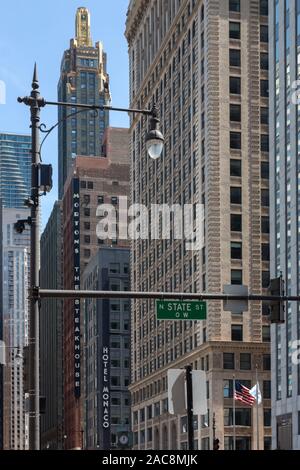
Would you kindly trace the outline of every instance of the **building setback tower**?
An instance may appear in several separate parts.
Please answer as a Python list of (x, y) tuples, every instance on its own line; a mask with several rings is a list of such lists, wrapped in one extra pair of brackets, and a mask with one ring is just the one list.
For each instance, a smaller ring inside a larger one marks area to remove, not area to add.
[[(285, 282), (285, 290), (288, 295), (299, 295), (300, 285), (300, 168), (299, 126), (300, 122), (299, 105), (300, 54), (300, 2), (295, 0), (272, 1), (270, 5), (270, 126), (270, 187), (272, 188), (270, 196), (271, 204), (271, 277), (278, 277), (281, 273)], [(273, 449), (300, 449), (300, 368), (297, 350), (300, 337), (300, 305), (294, 301), (285, 305), (285, 324), (272, 326), (272, 423)]]
[(5, 133), (0, 133), (0, 195), (3, 207), (12, 208), (24, 208), (24, 200), (29, 197), (30, 192), (31, 170), (31, 137), (28, 135), (24, 135)]
[[(78, 8), (76, 14), (76, 21), (75, 25), (76, 37), (70, 41), (70, 48), (64, 52), (61, 67), (61, 73), (58, 88), (58, 100), (63, 102), (102, 105), (109, 101), (108, 83), (109, 79), (106, 70), (106, 57), (102, 43), (98, 42), (93, 46), (91, 37), (90, 20), (90, 12), (85, 8)], [(75, 108), (59, 107), (58, 114), (60, 123), (58, 128), (59, 182), (59, 199), (63, 196), (64, 185), (74, 157), (78, 155), (85, 156), (96, 156), (102, 154), (102, 141), (104, 132), (109, 120), (108, 113), (103, 111), (96, 112), (85, 112), (74, 115), (71, 119), (64, 120), (68, 114), (77, 112)]]
[[(163, 156), (154, 163), (147, 157), (144, 142), (146, 122), (137, 115), (131, 120), (132, 202), (146, 204), (204, 204), (204, 246), (198, 251), (188, 251), (184, 240), (174, 240), (174, 229), (169, 240), (137, 240), (133, 242), (131, 274), (133, 291), (222, 292), (224, 285), (247, 285), (251, 293), (264, 293), (269, 283), (268, 84), (268, 2), (263, 0), (187, 0), (153, 1), (132, 0), (129, 5), (126, 26), (130, 65), (130, 103), (132, 107), (147, 108), (154, 102), (158, 105), (165, 142)], [(224, 310), (221, 301), (208, 302), (208, 320), (200, 322), (164, 322), (156, 320), (153, 301), (135, 301), (132, 310), (132, 418), (135, 449), (187, 449), (187, 416), (170, 416), (167, 412), (167, 370), (191, 364), (194, 369), (205, 369), (207, 377), (208, 414), (195, 422), (195, 445), (202, 449), (213, 449), (213, 413), (216, 419), (216, 433), (222, 450), (234, 448), (233, 411), (233, 376), (249, 387), (255, 384), (256, 365), (264, 402), (259, 408), (259, 424), (252, 408), (236, 401), (236, 449), (256, 449), (259, 427), (259, 450), (271, 446), (270, 357), (270, 328), (267, 309), (258, 302), (250, 302), (248, 311), (233, 314)]]

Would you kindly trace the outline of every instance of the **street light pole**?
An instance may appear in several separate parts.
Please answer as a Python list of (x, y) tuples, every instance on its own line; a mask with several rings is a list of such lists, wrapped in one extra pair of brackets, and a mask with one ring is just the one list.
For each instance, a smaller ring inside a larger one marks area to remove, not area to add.
[(40, 450), (40, 401), (39, 372), (39, 296), (34, 294), (39, 284), (40, 256), (40, 240), (39, 225), (40, 221), (39, 198), (39, 175), (40, 153), (39, 133), (40, 119), (40, 108), (44, 106), (45, 102), (40, 96), (36, 64), (35, 64), (33, 76), (32, 87), (31, 93), (29, 97), (19, 98), (18, 101), (23, 103), (30, 107), (31, 133), (32, 148), (31, 189), (31, 196), (27, 203), (31, 210), (30, 224), (31, 230), (30, 273), (30, 284), (31, 288), (30, 301), (29, 324), (29, 372), (28, 376), (29, 382), (29, 448), (33, 450)]

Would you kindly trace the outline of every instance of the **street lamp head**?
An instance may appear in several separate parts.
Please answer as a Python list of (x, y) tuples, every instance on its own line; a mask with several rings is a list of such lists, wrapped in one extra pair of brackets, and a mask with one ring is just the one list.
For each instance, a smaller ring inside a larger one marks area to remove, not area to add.
[(155, 160), (160, 157), (163, 149), (164, 142), (164, 138), (162, 134), (159, 129), (159, 122), (157, 109), (155, 105), (154, 105), (151, 112), (150, 125), (150, 129), (146, 136), (146, 145), (147, 151), (150, 157)]

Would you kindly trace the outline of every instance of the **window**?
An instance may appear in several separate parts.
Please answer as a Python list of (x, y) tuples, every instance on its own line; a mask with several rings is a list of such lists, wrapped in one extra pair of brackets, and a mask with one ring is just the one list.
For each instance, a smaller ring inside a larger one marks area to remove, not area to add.
[(270, 283), (270, 272), (268, 271), (262, 271), (262, 288), (268, 288)]
[(147, 441), (150, 442), (152, 441), (152, 428), (147, 428)]
[(241, 93), (241, 79), (242, 78), (238, 77), (231, 76), (230, 79), (230, 94), (236, 94), (240, 95)]
[(92, 181), (88, 181), (87, 184), (87, 188), (89, 189), (93, 189), (93, 182)]
[(239, 122), (241, 122), (241, 105), (234, 104), (230, 104), (230, 121)]
[(231, 284), (234, 285), (242, 285), (242, 270), (231, 270)]
[(269, 150), (269, 138), (268, 134), (262, 134), (260, 138), (260, 148), (262, 152), (268, 152)]
[(89, 244), (90, 244), (90, 236), (88, 235), (84, 235), (84, 243)]
[(90, 222), (84, 222), (84, 229), (86, 230), (90, 230)]
[(210, 441), (209, 437), (205, 438), (202, 438), (201, 441), (201, 450), (209, 450), (210, 446), (209, 448), (209, 441)]
[(98, 195), (97, 201), (98, 199), (98, 204), (103, 204), (104, 202), (104, 196), (100, 195)]
[(118, 376), (112, 376), (111, 379), (111, 386), (120, 386), (120, 377)]
[(226, 398), (232, 398), (233, 396), (233, 381), (232, 379), (228, 379), (223, 381), (223, 397)]
[(261, 221), (262, 229), (262, 233), (267, 234), (271, 233), (270, 232), (270, 230), (269, 217), (265, 216), (262, 216)]
[(234, 369), (234, 353), (223, 353), (223, 368), (226, 369)]
[(269, 85), (268, 80), (261, 80), (260, 84), (261, 92), (261, 97), (269, 98)]
[(238, 49), (230, 49), (229, 52), (229, 62), (231, 67), (240, 67), (241, 65), (241, 51)]
[(271, 381), (263, 381), (263, 398), (266, 399), (270, 399), (271, 397)]
[(270, 245), (268, 244), (262, 244), (261, 247), (261, 255), (262, 261), (270, 261)]
[(112, 274), (116, 274), (120, 273), (120, 263), (110, 263), (109, 268), (109, 272)]
[(265, 16), (269, 15), (268, 14), (268, 0), (260, 0), (260, 15)]
[(267, 189), (262, 189), (261, 192), (261, 205), (264, 207), (269, 207), (269, 190)]
[(143, 408), (141, 409), (140, 410), (140, 422), (144, 422), (145, 420), (145, 409)]
[(242, 243), (240, 242), (231, 242), (231, 259), (242, 259)]
[(147, 419), (152, 419), (152, 405), (148, 405), (150, 406), (147, 406)]
[(243, 370), (251, 370), (251, 353), (241, 353), (240, 356), (240, 369)]
[(261, 117), (260, 121), (262, 125), (269, 125), (269, 108), (267, 107), (261, 107), (261, 111), (260, 116)]
[(268, 26), (266, 25), (261, 25), (260, 28), (260, 41), (266, 43), (268, 43)]
[[(249, 408), (236, 408), (235, 411), (235, 424), (238, 426), (251, 426), (251, 409)], [(231, 408), (224, 408), (224, 426), (232, 426), (233, 424), (233, 409)]]
[(234, 12), (240, 12), (240, 0), (229, 0), (229, 11)]
[(88, 249), (84, 249), (84, 257), (89, 258), (91, 253), (90, 254), (90, 250)]
[(242, 164), (241, 160), (231, 159), (230, 162), (230, 176), (237, 177), (241, 177), (241, 174)]
[(269, 179), (269, 163), (267, 162), (261, 162), (261, 178), (264, 179)]
[(243, 341), (243, 326), (241, 325), (231, 325), (231, 340), (234, 341)]
[(241, 149), (241, 133), (239, 132), (230, 132), (230, 148), (233, 149)]
[(232, 39), (240, 39), (241, 34), (240, 33), (240, 26), (241, 26), (239, 22), (229, 22), (229, 38)]
[(241, 232), (242, 230), (242, 215), (240, 214), (231, 214), (231, 231), (236, 232)]
[(90, 208), (84, 208), (84, 215), (85, 217), (89, 217), (90, 215)]
[(270, 342), (270, 325), (263, 325), (262, 328), (262, 341), (265, 342)]
[(82, 189), (86, 189), (86, 181), (81, 180), (80, 182), (80, 186)]
[(260, 56), (260, 66), (261, 70), (268, 70), (269, 66), (268, 55), (268, 53), (261, 53)]
[(239, 206), (242, 202), (242, 188), (240, 187), (231, 187), (230, 190), (230, 203), (233, 204), (239, 204)]
[(111, 202), (113, 205), (117, 205), (118, 203), (118, 197), (114, 196), (112, 197), (111, 198)]
[(264, 450), (272, 450), (272, 437), (264, 437)]
[(263, 357), (263, 370), (271, 370), (271, 358), (270, 354), (264, 354)]

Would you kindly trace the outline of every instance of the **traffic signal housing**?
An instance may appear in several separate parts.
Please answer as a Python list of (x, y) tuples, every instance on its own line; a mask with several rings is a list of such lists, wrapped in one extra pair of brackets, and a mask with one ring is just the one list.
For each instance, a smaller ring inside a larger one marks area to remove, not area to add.
[(219, 450), (219, 439), (217, 438), (216, 437), (213, 441), (213, 450)]
[[(284, 301), (280, 300), (270, 301), (270, 319), (271, 323), (277, 324), (281, 324), (285, 322), (284, 314), (285, 312)], [(284, 281), (281, 275), (280, 277), (270, 280), (269, 293), (272, 296), (277, 296), (282, 297), (284, 294)]]

